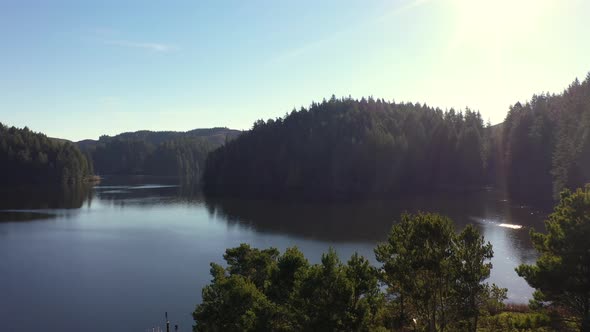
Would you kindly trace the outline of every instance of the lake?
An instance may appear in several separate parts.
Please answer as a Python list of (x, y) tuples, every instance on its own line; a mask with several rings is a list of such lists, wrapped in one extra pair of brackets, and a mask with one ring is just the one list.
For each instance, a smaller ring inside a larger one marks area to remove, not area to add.
[(526, 303), (533, 292), (513, 270), (518, 264), (535, 262), (536, 256), (528, 236), (529, 227), (543, 229), (543, 220), (548, 212), (511, 202), (505, 194), (491, 188), (461, 193), (428, 195), (394, 200), (377, 200), (354, 203), (327, 204), (295, 203), (204, 198), (194, 187), (178, 185), (175, 180), (144, 177), (107, 178), (95, 188), (78, 187), (55, 190), (40, 188), (2, 189), (0, 206), (0, 321), (2, 331), (147, 331), (156, 326), (164, 327), (164, 312), (168, 312), (171, 323), (179, 325), (179, 331), (191, 331), (193, 323), (191, 313), (200, 301), (201, 288), (210, 282), (209, 262), (221, 262), (224, 249), (246, 243), (259, 248), (298, 246), (313, 264), (319, 262), (322, 253), (333, 247), (345, 261), (356, 251), (376, 262), (372, 251), (377, 242), (385, 240), (391, 226), (403, 211), (430, 211), (444, 214), (454, 219), (458, 229), (469, 223), (475, 224), (494, 248), (493, 269), (490, 281), (509, 289), (509, 301)]

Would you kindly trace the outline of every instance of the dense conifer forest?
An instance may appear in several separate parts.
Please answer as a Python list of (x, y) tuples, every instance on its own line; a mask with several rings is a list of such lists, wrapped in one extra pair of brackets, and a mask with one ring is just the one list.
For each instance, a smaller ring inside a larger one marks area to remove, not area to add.
[(537, 197), (556, 197), (563, 188), (573, 188), (590, 182), (590, 72), (582, 83), (576, 80), (560, 94), (546, 94), (536, 95), (526, 104), (517, 103), (511, 107), (504, 123), (502, 148), (505, 157), (506, 181), (511, 193), (521, 199)]
[(581, 84), (577, 79), (562, 93), (536, 95), (526, 104), (517, 103), (511, 107), (504, 123), (496, 126), (485, 125), (480, 113), (467, 109), (461, 111), (440, 109), (418, 104), (391, 102), (372, 98), (357, 100), (349, 98), (332, 98), (291, 113), (282, 118), (256, 121), (252, 129), (231, 142), (210, 153), (204, 175), (204, 187), (207, 193), (254, 197), (352, 198), (391, 195), (420, 191), (480, 186), (490, 184), (506, 187), (511, 194), (520, 199), (543, 200), (554, 198), (563, 189), (582, 185), (590, 181), (590, 73)]
[(186, 132), (163, 132), (141, 131), (121, 134), (113, 137), (102, 135), (98, 141), (87, 140), (78, 142), (79, 146), (89, 154), (97, 174), (123, 174), (127, 175), (134, 174), (166, 176), (175, 176), (197, 182), (200, 178), (207, 154), (214, 149), (237, 136), (241, 132), (224, 128), (213, 128), (209, 129), (197, 129)]
[(323, 198), (349, 198), (396, 194), (435, 188), (485, 184), (489, 177), (489, 133), (479, 113), (466, 109), (463, 113), (452, 110), (445, 112), (440, 109), (418, 104), (402, 104), (373, 98), (357, 100), (349, 98), (333, 98), (312, 104), (308, 109), (295, 110), (283, 118), (256, 122), (251, 130), (213, 152), (209, 156), (204, 176), (206, 192), (258, 197), (301, 196)]
[(43, 134), (34, 132), (25, 127), (21, 129), (13, 127), (8, 127), (0, 123), (0, 163), (1, 167), (0, 180), (1, 184), (41, 184), (71, 182), (78, 182), (92, 174), (92, 165), (88, 163), (87, 159), (75, 144), (66, 141), (50, 138)]

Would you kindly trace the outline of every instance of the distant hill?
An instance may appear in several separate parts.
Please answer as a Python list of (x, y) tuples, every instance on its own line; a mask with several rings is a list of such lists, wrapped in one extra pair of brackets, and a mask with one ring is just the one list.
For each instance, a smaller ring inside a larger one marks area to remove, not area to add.
[(228, 140), (235, 139), (242, 131), (221, 127), (217, 127), (215, 128), (208, 128), (194, 129), (186, 132), (172, 131), (154, 131), (144, 130), (133, 132), (126, 132), (113, 136), (103, 135), (97, 140), (88, 139), (80, 141), (76, 143), (80, 149), (86, 151), (95, 147), (100, 142), (106, 143), (106, 142), (114, 140), (125, 140), (142, 141), (154, 145), (158, 145), (164, 142), (182, 138), (203, 138), (209, 143), (214, 146), (219, 146)]
[(208, 153), (239, 136), (241, 131), (224, 128), (211, 128), (207, 129), (196, 129), (185, 132), (165, 131), (146, 131), (128, 132), (113, 136), (102, 135), (98, 140), (84, 140), (76, 143), (80, 149), (86, 153), (93, 166), (96, 173), (102, 175), (112, 175), (116, 174), (123, 175), (136, 174), (166, 176), (177, 176), (192, 181), (199, 181)]

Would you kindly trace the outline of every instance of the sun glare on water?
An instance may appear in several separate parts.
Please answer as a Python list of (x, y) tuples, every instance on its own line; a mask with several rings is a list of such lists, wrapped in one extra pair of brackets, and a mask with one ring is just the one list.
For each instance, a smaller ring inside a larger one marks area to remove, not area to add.
[(520, 225), (511, 224), (502, 223), (498, 225), (501, 227), (503, 227), (513, 229), (520, 229), (524, 226)]

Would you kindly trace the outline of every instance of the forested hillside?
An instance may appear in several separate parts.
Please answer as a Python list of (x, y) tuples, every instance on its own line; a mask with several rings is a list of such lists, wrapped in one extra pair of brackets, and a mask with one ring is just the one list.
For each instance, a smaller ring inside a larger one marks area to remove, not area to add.
[(503, 148), (505, 155), (507, 185), (511, 193), (520, 198), (538, 198), (555, 197), (564, 188), (573, 188), (590, 182), (590, 72), (581, 84), (577, 79), (561, 94), (543, 94), (534, 96), (530, 101), (524, 104), (518, 103), (511, 107), (504, 124), (503, 137)]
[(303, 108), (280, 119), (256, 122), (251, 130), (213, 152), (209, 156), (203, 180), (206, 192), (260, 197), (299, 196), (322, 198), (349, 198), (402, 193), (451, 186), (482, 185), (489, 179), (488, 165), (490, 153), (489, 139), (480, 114), (467, 109), (463, 112), (446, 111), (418, 104), (390, 102), (373, 98), (357, 100), (349, 98), (338, 99), (333, 96), (330, 100), (312, 104), (308, 109)]
[(201, 175), (203, 165), (208, 153), (228, 140), (235, 138), (240, 132), (236, 130), (232, 130), (225, 128), (214, 128), (210, 129), (197, 129), (186, 132), (177, 132), (167, 131), (163, 132), (141, 131), (121, 134), (113, 137), (102, 135), (98, 141), (85, 140), (78, 143), (91, 157), (95, 169), (98, 174), (142, 174), (172, 176), (179, 176), (189, 180), (198, 180)]
[(504, 123), (499, 125), (484, 127), (480, 114), (467, 109), (462, 113), (451, 109), (447, 112), (420, 104), (399, 104), (373, 98), (357, 100), (346, 98), (325, 100), (275, 120), (257, 121), (251, 130), (210, 154), (204, 176), (206, 192), (239, 196), (272, 197), (291, 196), (323, 198), (345, 198), (379, 196), (453, 187), (478, 186), (489, 183), (505, 186), (515, 198), (531, 200), (549, 200), (565, 188), (573, 188), (590, 182), (590, 73), (583, 82), (575, 81), (562, 93), (536, 95), (526, 104), (517, 103), (511, 107)]
[(163, 132), (141, 131), (101, 137), (98, 141), (86, 140), (77, 143), (83, 153), (73, 144), (23, 129), (0, 126), (0, 149), (4, 183), (73, 181), (93, 173), (93, 168), (99, 174), (143, 174), (177, 176), (197, 180), (202, 176), (207, 193), (254, 197), (298, 197), (340, 199), (393, 195), (410, 192), (477, 186), (492, 183), (504, 185), (512, 195), (520, 199), (549, 199), (565, 188), (572, 188), (590, 182), (590, 73), (582, 83), (576, 80), (562, 93), (534, 95), (527, 103), (517, 103), (511, 107), (504, 123), (496, 126), (485, 126), (479, 113), (468, 109), (447, 111), (419, 104), (389, 102), (381, 99), (332, 98), (274, 120), (255, 122), (252, 129), (243, 133), (225, 128), (197, 129), (185, 132)]
[(43, 134), (33, 132), (26, 127), (22, 129), (6, 126), (0, 123), (0, 184), (27, 184), (73, 182), (80, 181), (92, 174), (92, 167), (76, 145), (56, 139), (49, 138)]
[(154, 145), (158, 145), (164, 142), (185, 138), (201, 138), (213, 145), (218, 146), (222, 144), (228, 139), (232, 139), (238, 136), (241, 132), (238, 130), (234, 130), (222, 127), (218, 127), (214, 128), (208, 128), (194, 129), (186, 132), (170, 131), (152, 131), (144, 130), (133, 132), (129, 132), (123, 133), (113, 136), (104, 135), (100, 137), (98, 141), (89, 139), (77, 142), (82, 150), (87, 150), (97, 146), (99, 144), (114, 140), (139, 141), (143, 141)]

